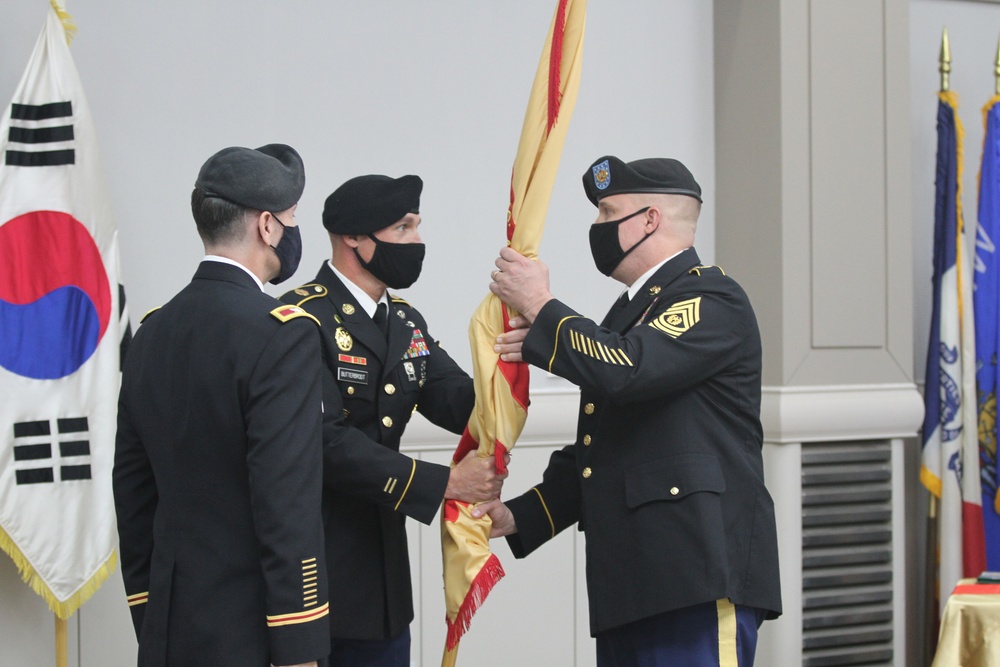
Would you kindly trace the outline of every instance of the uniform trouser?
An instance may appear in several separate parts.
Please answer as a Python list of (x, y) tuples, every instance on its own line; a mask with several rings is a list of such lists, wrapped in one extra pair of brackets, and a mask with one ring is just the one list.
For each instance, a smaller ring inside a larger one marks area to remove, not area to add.
[(332, 649), (328, 663), (329, 667), (410, 667), (410, 655), (411, 637), (409, 627), (397, 636), (386, 640), (365, 640), (331, 639)]
[(734, 605), (727, 600), (718, 600), (676, 610), (640, 620), (597, 635), (597, 667), (752, 667), (757, 643), (757, 632), (766, 615), (763, 610)]

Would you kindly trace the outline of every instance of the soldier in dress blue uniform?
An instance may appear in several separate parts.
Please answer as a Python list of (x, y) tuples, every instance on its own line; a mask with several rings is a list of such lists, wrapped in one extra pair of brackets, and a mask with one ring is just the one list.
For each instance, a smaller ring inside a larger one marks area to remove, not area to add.
[[(324, 514), (330, 582), (332, 651), (331, 667), (408, 667), (413, 606), (405, 525), (406, 516), (429, 525), (445, 497), (474, 503), (498, 497), (504, 475), (496, 475), (491, 460), (471, 455), (452, 468), (412, 458), (399, 452), (400, 440), (413, 411), (418, 411), (433, 423), (458, 435), (465, 429), (474, 404), (473, 381), (432, 337), (423, 316), (405, 300), (386, 291), (412, 286), (420, 274), (425, 248), (419, 236), (421, 180), (418, 176), (365, 175), (350, 179), (334, 191), (325, 202), (322, 221), (331, 239), (332, 259), (322, 264), (315, 280), (281, 296), (282, 301), (305, 309), (322, 323), (324, 375)], [(524, 329), (512, 335), (508, 350), (519, 349)]]
[(294, 274), (302, 249), (293, 213), (304, 186), (303, 164), (296, 150), (273, 143), (257, 149), (234, 147), (217, 152), (202, 166), (191, 197), (193, 216), (207, 253), (189, 285), (164, 306), (145, 317), (125, 360), (119, 404), (113, 483), (124, 585), (138, 641), (138, 664), (142, 667), (315, 665), (329, 653), (328, 599), (321, 510), (322, 414), (321, 376), (314, 359), (320, 352), (319, 323), (302, 310), (282, 304), (262, 291), (264, 281), (279, 282)]
[(532, 323), (520, 354), (504, 358), (527, 361), (569, 380), (582, 389), (576, 443), (554, 453), (539, 485), (516, 499), (486, 503), (473, 513), (493, 517), (493, 536), (506, 536), (515, 555), (522, 558), (575, 522), (585, 533), (591, 632), (597, 638), (598, 667), (753, 665), (759, 624), (781, 612), (774, 510), (763, 479), (761, 423), (761, 343), (754, 313), (743, 289), (719, 267), (703, 266), (693, 246), (702, 191), (689, 171), (677, 160), (656, 158), (626, 163), (611, 155), (598, 159), (583, 176), (585, 192), (599, 214), (589, 233), (595, 267), (628, 287), (600, 324), (579, 314), (550, 294), (547, 267), (502, 248), (490, 289)]

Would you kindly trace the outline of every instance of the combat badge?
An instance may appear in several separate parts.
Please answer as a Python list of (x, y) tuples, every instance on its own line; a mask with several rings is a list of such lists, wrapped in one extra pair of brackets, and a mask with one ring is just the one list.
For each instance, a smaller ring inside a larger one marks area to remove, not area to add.
[(701, 296), (675, 303), (648, 324), (650, 326), (676, 339), (700, 321), (700, 306)]
[(353, 340), (349, 332), (342, 327), (338, 327), (335, 332), (335, 339), (339, 349), (345, 352), (350, 351), (353, 345)]

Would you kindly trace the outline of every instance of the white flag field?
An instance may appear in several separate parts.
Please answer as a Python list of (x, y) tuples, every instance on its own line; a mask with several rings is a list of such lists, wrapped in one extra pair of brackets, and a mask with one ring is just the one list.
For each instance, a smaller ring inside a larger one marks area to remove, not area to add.
[(121, 355), (131, 336), (119, 272), (118, 241), (89, 108), (68, 46), (66, 30), (53, 6), (11, 102), (0, 121), (0, 395), (0, 548), (12, 558), (26, 583), (45, 600), (59, 618), (67, 619), (94, 593), (116, 568), (116, 535), (111, 482)]

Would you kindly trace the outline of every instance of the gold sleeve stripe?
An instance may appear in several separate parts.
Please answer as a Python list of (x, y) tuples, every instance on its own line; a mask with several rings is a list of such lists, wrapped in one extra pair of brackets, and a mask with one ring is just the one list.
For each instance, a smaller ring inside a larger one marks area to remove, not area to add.
[(301, 561), (303, 565), (313, 563), (315, 563), (317, 558), (313, 557), (311, 558), (305, 559)]
[(613, 361), (614, 364), (618, 365), (622, 365), (622, 361), (614, 349), (608, 348), (608, 352)]
[(590, 338), (586, 338), (586, 340), (588, 351), (591, 356), (596, 358), (597, 356), (595, 352), (593, 342)]
[(412, 462), (411, 474), (405, 487), (394, 509), (394, 510), (398, 510), (404, 498), (410, 487), (412, 482), (415, 475), (416, 467), (416, 459), (413, 459)]
[(396, 485), (398, 478), (390, 477), (387, 482), (384, 488), (384, 492), (390, 494), (392, 493)]
[(316, 581), (318, 577), (313, 577), (304, 578), (302, 583), (307, 584)]
[(559, 323), (556, 328), (553, 353), (550, 359), (547, 369), (550, 373), (558, 350), (559, 333), (562, 326), (567, 320), (580, 317), (581, 316), (576, 315), (564, 317)]
[(289, 625), (300, 624), (317, 620), (328, 615), (329, 611), (329, 604), (328, 602), (317, 608), (312, 610), (278, 615), (266, 615), (267, 627), (277, 627)]
[(139, 593), (127, 596), (127, 600), (128, 606), (135, 606), (140, 604), (144, 604), (148, 602), (148, 596), (149, 594), (148, 591), (146, 592)]
[(553, 539), (556, 534), (554, 522), (549, 511), (542, 495), (536, 486), (532, 488), (537, 494), (548, 519), (550, 523), (551, 531)]
[(572, 330), (570, 330), (570, 337), (571, 347), (575, 350), (579, 349), (578, 348), (576, 338), (576, 332)]
[(607, 363), (611, 363), (605, 351), (607, 350), (606, 346), (598, 342), (596, 343), (603, 359)]
[(633, 366), (633, 364), (629, 358), (622, 349), (619, 349), (618, 352), (624, 360), (629, 366)]

